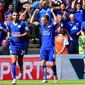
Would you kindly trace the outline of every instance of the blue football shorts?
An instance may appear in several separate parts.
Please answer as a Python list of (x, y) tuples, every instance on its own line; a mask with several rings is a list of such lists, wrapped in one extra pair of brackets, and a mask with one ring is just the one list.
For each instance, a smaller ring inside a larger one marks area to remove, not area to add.
[(43, 60), (54, 62), (55, 60), (54, 51), (54, 47), (41, 47), (40, 52), (40, 59)]

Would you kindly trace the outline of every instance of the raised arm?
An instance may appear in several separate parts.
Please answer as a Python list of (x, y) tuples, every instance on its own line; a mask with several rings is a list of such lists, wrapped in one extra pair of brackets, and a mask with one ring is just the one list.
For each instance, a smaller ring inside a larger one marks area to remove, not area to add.
[(34, 21), (35, 14), (39, 12), (39, 11), (40, 10), (36, 9), (33, 14), (30, 20), (30, 23), (33, 23)]
[(73, 2), (72, 0), (72, 6), (71, 4), (72, 9), (75, 9), (76, 0), (74, 0)]
[(52, 8), (51, 11), (55, 22), (57, 22), (57, 17), (54, 13)]
[(85, 0), (83, 0), (83, 8), (85, 11)]
[(52, 0), (50, 0), (50, 4), (49, 2), (50, 7), (52, 7)]

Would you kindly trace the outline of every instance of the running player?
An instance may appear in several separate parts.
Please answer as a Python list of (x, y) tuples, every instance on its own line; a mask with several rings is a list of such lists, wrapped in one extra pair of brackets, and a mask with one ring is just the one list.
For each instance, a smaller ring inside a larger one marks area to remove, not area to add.
[(8, 34), (7, 38), (9, 39), (10, 37), (10, 53), (12, 61), (12, 69), (11, 67), (12, 71), (12, 76), (13, 80), (12, 84), (15, 84), (16, 82), (16, 59), (18, 55), (18, 63), (20, 70), (21, 74), (22, 73), (23, 67), (23, 61), (22, 63), (24, 52), (24, 45), (23, 41), (25, 36), (27, 35), (28, 29), (25, 22), (21, 20), (19, 20), (19, 16), (17, 12), (13, 12), (12, 16), (13, 20), (14, 21), (9, 22), (8, 25)]

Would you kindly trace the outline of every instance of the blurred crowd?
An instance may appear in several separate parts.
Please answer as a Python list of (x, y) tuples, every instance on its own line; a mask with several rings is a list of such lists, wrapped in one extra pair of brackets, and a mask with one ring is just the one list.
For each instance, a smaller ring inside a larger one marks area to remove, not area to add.
[(7, 25), (11, 20), (12, 22), (12, 15), (13, 11), (17, 11), (19, 14), (19, 19), (20, 19), (26, 22), (26, 23), (29, 28), (28, 38), (27, 36), (26, 38), (28, 41), (27, 43), (26, 41), (26, 48), (27, 46), (26, 52), (27, 54), (28, 50), (29, 38), (34, 42), (35, 44), (38, 40), (41, 45), (41, 32), (39, 27), (31, 23), (30, 24), (30, 20), (33, 14), (36, 9), (38, 10), (34, 19), (34, 21), (41, 23), (41, 19), (43, 15), (48, 15), (49, 17), (49, 23), (53, 22), (54, 21), (52, 11), (53, 11), (57, 18), (57, 23), (55, 27), (54, 26), (55, 32), (55, 37), (58, 36), (59, 32), (58, 33), (59, 28), (64, 30), (62, 34), (67, 38), (68, 42), (68, 44), (65, 43), (66, 41), (65, 39), (64, 45), (66, 45), (67, 49), (68, 49), (68, 53), (65, 54), (82, 54), (84, 53), (85, 43), (85, 0), (0, 0), (0, 55), (8, 55), (9, 53), (9, 41), (6, 40), (7, 34)]

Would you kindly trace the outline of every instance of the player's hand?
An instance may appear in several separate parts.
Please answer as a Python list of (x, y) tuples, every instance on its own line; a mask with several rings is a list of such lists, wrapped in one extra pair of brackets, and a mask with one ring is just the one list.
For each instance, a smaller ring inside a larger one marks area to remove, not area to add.
[(7, 36), (6, 39), (8, 41), (10, 41), (11, 38)]
[(13, 36), (16, 38), (20, 38), (22, 36), (19, 34)]
[(35, 13), (38, 13), (39, 11), (39, 9), (37, 9), (36, 8)]
[(73, 40), (72, 36), (71, 38), (70, 36), (70, 40)]

